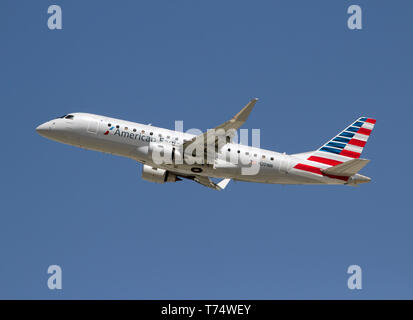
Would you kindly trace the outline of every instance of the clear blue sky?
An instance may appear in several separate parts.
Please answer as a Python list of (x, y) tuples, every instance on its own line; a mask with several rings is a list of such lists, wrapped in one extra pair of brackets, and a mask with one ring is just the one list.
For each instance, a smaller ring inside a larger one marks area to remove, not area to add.
[[(408, 163), (413, 156), (410, 146), (413, 84), (412, 3), (407, 1), (183, 1), (4, 1), (0, 1), (0, 99), (2, 126), (0, 245), (0, 298), (151, 298), (218, 298), (276, 299), (281, 298), (412, 298), (413, 279), (411, 186), (412, 174)], [(373, 161), (361, 172), (373, 178), (371, 183), (357, 188), (338, 186), (282, 186), (232, 182), (224, 192), (216, 192), (191, 182), (157, 185), (140, 179), (140, 166), (131, 160), (79, 149), (47, 140), (36, 134), (34, 127), (52, 118), (75, 111), (91, 112), (171, 128), (176, 120), (184, 120), (185, 130), (194, 127), (205, 130), (228, 120), (252, 97), (261, 98), (244, 128), (261, 128), (261, 147), (289, 153), (304, 152), (318, 147), (359, 116), (377, 117), (377, 124), (362, 156)], [(358, 3), (363, 9), (363, 31), (350, 31), (347, 27), (347, 6)], [(60, 4), (63, 11), (63, 31), (50, 31), (47, 27), (47, 7), (52, 4)], [(63, 268), (63, 291), (50, 291), (47, 287), (47, 266), (57, 264)], [(355, 292), (347, 288), (347, 266), (359, 264), (363, 271), (363, 290)]]

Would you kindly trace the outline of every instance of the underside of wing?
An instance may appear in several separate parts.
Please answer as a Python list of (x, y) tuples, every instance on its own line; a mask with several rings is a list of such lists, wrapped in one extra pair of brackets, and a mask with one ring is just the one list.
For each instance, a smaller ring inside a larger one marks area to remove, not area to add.
[(209, 177), (197, 175), (184, 175), (176, 174), (183, 178), (187, 179), (192, 180), (206, 187), (219, 191), (223, 190), (227, 186), (231, 179), (224, 179), (222, 180), (218, 183), (213, 182)]
[(198, 183), (199, 183), (204, 186), (220, 191), (224, 189), (230, 180), (231, 179), (224, 179), (219, 183), (217, 184), (212, 181), (209, 177), (201, 176), (195, 176), (193, 180)]

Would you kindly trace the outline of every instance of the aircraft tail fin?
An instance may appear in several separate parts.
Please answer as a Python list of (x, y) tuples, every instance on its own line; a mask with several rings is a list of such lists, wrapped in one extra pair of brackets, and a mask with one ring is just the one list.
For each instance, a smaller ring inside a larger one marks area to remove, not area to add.
[[(355, 159), (359, 159), (361, 154), (372, 131), (376, 122), (374, 118), (360, 117), (353, 123), (314, 152), (307, 158), (308, 161), (312, 161), (316, 163), (320, 163), (331, 166), (337, 166)], [(358, 166), (362, 165), (360, 169), (366, 165), (368, 161), (363, 161), (366, 159), (360, 159), (361, 161), (352, 162), (353, 170)]]

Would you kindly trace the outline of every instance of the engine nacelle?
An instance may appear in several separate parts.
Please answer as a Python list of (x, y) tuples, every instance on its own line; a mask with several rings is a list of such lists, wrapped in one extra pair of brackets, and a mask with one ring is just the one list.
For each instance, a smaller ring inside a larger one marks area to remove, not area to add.
[(181, 179), (174, 174), (169, 172), (169, 171), (159, 168), (155, 168), (147, 165), (143, 165), (142, 172), (142, 179), (152, 182), (158, 183), (173, 182), (180, 181)]

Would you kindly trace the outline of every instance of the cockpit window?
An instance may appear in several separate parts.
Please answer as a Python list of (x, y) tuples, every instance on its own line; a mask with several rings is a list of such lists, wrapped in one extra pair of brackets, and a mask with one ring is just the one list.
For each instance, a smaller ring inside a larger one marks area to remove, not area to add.
[(68, 115), (62, 115), (64, 116), (62, 116), (57, 118), (64, 118)]
[(68, 115), (64, 117), (66, 118), (64, 119), (69, 119), (73, 120), (74, 119), (74, 115)]

